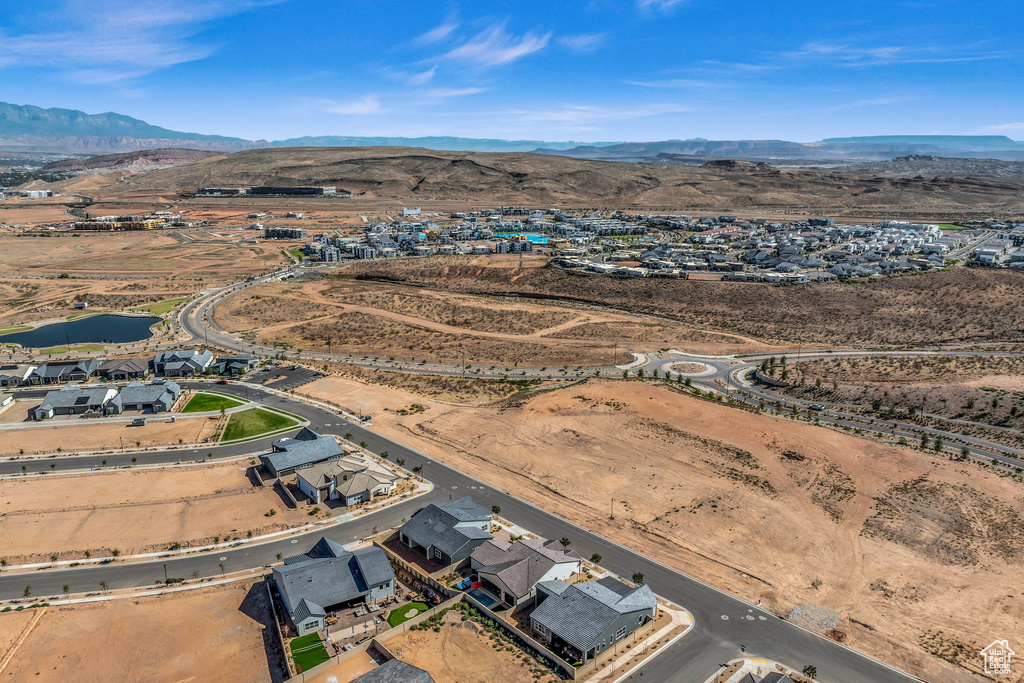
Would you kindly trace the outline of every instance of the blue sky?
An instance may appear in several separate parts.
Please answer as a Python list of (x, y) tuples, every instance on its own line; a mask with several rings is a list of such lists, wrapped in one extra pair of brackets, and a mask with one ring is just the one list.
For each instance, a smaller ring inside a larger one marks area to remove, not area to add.
[(838, 136), (882, 134), (1004, 134), (1024, 140), (1024, 42), (1020, 38), (1024, 4), (1018, 0), (626, 0), (446, 2), (313, 0), (80, 0), (19, 2), (0, 0), (0, 99), (16, 103), (124, 113), (171, 129), (269, 139), (314, 135), (444, 135), (555, 140), (621, 140), (775, 138), (806, 141)]

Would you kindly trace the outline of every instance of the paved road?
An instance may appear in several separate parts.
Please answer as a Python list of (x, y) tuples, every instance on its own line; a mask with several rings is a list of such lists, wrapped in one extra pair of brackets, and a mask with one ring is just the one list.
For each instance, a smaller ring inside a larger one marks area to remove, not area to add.
[[(202, 577), (218, 577), (223, 572), (254, 571), (276, 562), (276, 554), (291, 555), (306, 550), (321, 533), (342, 543), (368, 537), (374, 528), (381, 530), (399, 525), (425, 503), (469, 495), (486, 507), (501, 505), (502, 515), (543, 536), (554, 538), (569, 537), (575, 550), (584, 556), (601, 553), (603, 565), (623, 576), (641, 571), (656, 592), (688, 608), (696, 619), (692, 633), (642, 669), (643, 680), (691, 683), (709, 677), (720, 664), (740, 655), (739, 645), (745, 645), (749, 654), (779, 660), (798, 668), (813, 663), (821, 673), (821, 680), (846, 683), (896, 683), (913, 679), (842, 646), (809, 633), (776, 617), (536, 507), (459, 472), (321, 408), (276, 397), (261, 389), (247, 388), (249, 396), (283, 408), (307, 418), (321, 433), (352, 434), (354, 441), (365, 441), (373, 452), (388, 451), (391, 459), (404, 458), (406, 467), (423, 466), (423, 474), (436, 488), (424, 497), (400, 503), (349, 522), (310, 533), (253, 546), (187, 555), (170, 554), (156, 561), (136, 563), (122, 562), (92, 567), (0, 574), (0, 597), (20, 599), (27, 584), (36, 596), (58, 596), (66, 583), (74, 593), (99, 590), (101, 580), (111, 588), (150, 586), (167, 576), (190, 579), (194, 570)], [(31, 472), (78, 468), (99, 467), (103, 458), (108, 466), (131, 465), (130, 457), (137, 457), (137, 464), (168, 463), (182, 459), (203, 459), (208, 451), (217, 459), (255, 451), (266, 445), (252, 443), (194, 451), (171, 451), (0, 462), (0, 474), (18, 473), (23, 465)], [(216, 389), (244, 396), (242, 386), (221, 386)], [(215, 386), (209, 383), (189, 383), (194, 389)]]

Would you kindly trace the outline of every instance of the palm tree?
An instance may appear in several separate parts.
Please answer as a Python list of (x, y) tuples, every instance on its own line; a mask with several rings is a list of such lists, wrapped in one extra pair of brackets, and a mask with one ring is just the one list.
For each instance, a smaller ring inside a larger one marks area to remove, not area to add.
[(62, 586), (62, 592), (67, 600), (69, 601), (70, 599), (70, 586), (66, 584)]
[(107, 590), (107, 584), (105, 581), (101, 580), (99, 583), (100, 587), (101, 587), (101, 591), (106, 592)]
[(193, 580), (198, 580), (200, 574), (199, 570), (193, 570), (191, 575), (192, 575)]
[(632, 575), (632, 582), (638, 586), (644, 584), (645, 580), (645, 575), (640, 572), (634, 572)]
[(2, 571), (6, 567), (8, 563), (6, 559), (7, 558), (0, 558), (0, 571)]
[(55, 552), (50, 555), (50, 560), (52, 564), (56, 564), (57, 560), (58, 560), (58, 556)]
[(562, 537), (559, 542), (564, 547), (562, 548), (567, 548), (571, 544), (571, 540), (567, 537)]
[(30, 598), (33, 594), (31, 585), (27, 585), (24, 590), (22, 595), (26, 598)]
[(111, 556), (115, 558), (116, 559), (121, 554), (120, 550), (115, 548), (111, 550)]

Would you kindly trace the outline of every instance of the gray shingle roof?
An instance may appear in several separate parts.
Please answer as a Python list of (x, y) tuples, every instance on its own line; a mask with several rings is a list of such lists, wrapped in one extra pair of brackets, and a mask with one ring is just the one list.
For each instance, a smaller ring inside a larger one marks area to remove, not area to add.
[(308, 553), (285, 560), (285, 566), (274, 568), (274, 578), (287, 604), (292, 606), (292, 622), (299, 623), (302, 619), (300, 607), (302, 602), (323, 608), (354, 600), (366, 595), (371, 587), (386, 583), (394, 578), (394, 573), (386, 554), (381, 548), (371, 547), (349, 552), (336, 543), (323, 537)]
[(353, 680), (352, 683), (436, 683), (428, 672), (397, 659), (393, 659)]
[[(275, 452), (259, 456), (263, 464), (270, 464), (279, 472), (315, 463), (342, 456), (345, 452), (333, 437), (325, 435), (318, 435), (305, 427), (295, 438), (282, 439), (274, 443)], [(314, 440), (309, 440), (303, 435), (307, 432), (315, 436)]]
[(144, 384), (140, 382), (132, 382), (123, 388), (119, 395), (121, 403), (125, 405), (146, 404), (152, 404), (162, 400), (169, 407), (180, 394), (180, 387), (173, 380), (160, 383)]
[(100, 366), (105, 359), (100, 358), (98, 359), (87, 359), (79, 361), (66, 361), (42, 363), (34, 370), (32, 374), (40, 377), (53, 379), (58, 378), (76, 373), (81, 373), (89, 377)]
[(108, 374), (115, 371), (119, 371), (133, 373), (145, 373), (148, 369), (148, 361), (143, 358), (128, 358), (124, 359), (113, 359), (105, 362), (96, 369), (101, 374)]
[(451, 557), (471, 540), (492, 539), (491, 535), (477, 526), (461, 528), (455, 526), (460, 523), (471, 522), (484, 522), (492, 518), (492, 513), (478, 505), (468, 496), (458, 500), (442, 504), (432, 504), (422, 509), (400, 528), (400, 532), (422, 547), (435, 547)]
[(543, 582), (537, 585), (544, 591), (550, 594), (532, 613), (531, 618), (583, 652), (593, 649), (602, 634), (620, 615), (653, 610), (658, 602), (648, 586), (644, 585), (632, 589), (618, 581), (622, 588), (618, 590), (613, 589), (606, 579), (598, 582), (581, 583), (568, 586), (562, 581)]
[(565, 552), (557, 541), (534, 539), (514, 543), (493, 539), (473, 550), (471, 558), (480, 564), (479, 573), (496, 575), (518, 599), (528, 595), (538, 581), (555, 565), (566, 562), (580, 562), (580, 557), (575, 553)]
[(44, 410), (51, 408), (56, 409), (60, 408), (85, 407), (92, 405), (103, 405), (108, 401), (107, 396), (115, 387), (104, 385), (92, 387), (69, 386), (55, 391), (51, 391), (46, 394), (40, 406)]

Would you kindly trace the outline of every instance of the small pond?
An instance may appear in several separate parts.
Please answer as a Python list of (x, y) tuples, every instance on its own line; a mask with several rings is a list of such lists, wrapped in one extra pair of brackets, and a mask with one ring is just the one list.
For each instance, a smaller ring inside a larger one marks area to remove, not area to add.
[(69, 341), (71, 345), (93, 343), (124, 343), (144, 340), (153, 336), (150, 327), (159, 322), (162, 318), (151, 316), (139, 317), (104, 314), (82, 318), (78, 320), (48, 325), (25, 331), (0, 336), (0, 344), (17, 344), (29, 348), (46, 348), (65, 345)]

